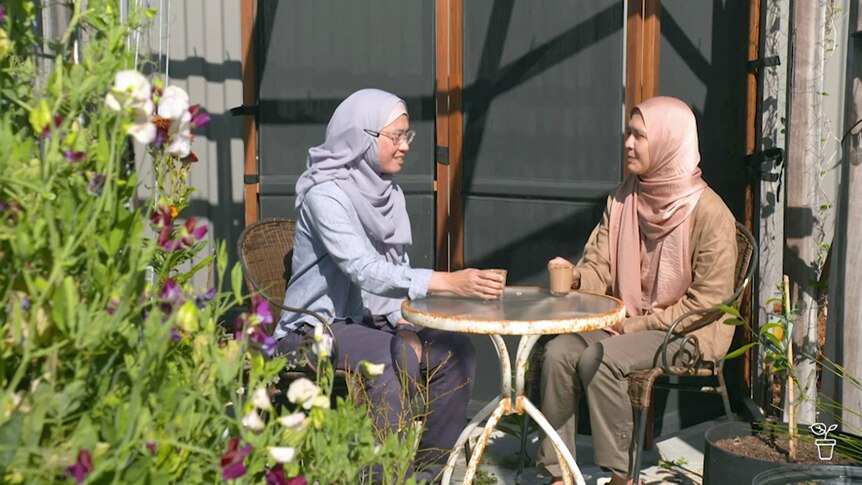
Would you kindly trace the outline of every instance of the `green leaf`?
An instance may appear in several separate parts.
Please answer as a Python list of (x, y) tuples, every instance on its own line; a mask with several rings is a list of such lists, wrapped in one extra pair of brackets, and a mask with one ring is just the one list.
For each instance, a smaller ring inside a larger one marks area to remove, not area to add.
[(745, 354), (747, 350), (756, 345), (757, 345), (756, 341), (744, 345), (737, 349), (729, 353), (725, 356), (725, 360), (729, 360), (740, 356)]
[(236, 304), (240, 304), (243, 300), (242, 293), (242, 281), (243, 275), (241, 266), (237, 262), (234, 266), (231, 272), (231, 281), (232, 289), (234, 297)]
[(739, 311), (735, 308), (725, 305), (721, 304), (717, 306), (718, 309), (739, 319), (741, 318)]
[(729, 325), (737, 326), (745, 324), (745, 321), (737, 318), (729, 318), (731, 319), (724, 320), (723, 323)]

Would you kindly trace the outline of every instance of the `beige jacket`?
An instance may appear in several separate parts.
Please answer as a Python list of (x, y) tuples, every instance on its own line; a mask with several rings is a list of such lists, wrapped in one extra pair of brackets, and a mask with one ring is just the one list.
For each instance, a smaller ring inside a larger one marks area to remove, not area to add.
[[(691, 250), (692, 284), (680, 300), (660, 312), (627, 318), (623, 323), (625, 334), (647, 330), (667, 330), (678, 317), (690, 310), (711, 307), (724, 301), (732, 295), (737, 254), (735, 219), (720, 197), (708, 187), (702, 194), (692, 214), (690, 246)], [(608, 233), (611, 196), (608, 201), (602, 220), (592, 233), (585, 247), (583, 258), (576, 264), (581, 273), (580, 288), (588, 291), (609, 294), (613, 291), (610, 269)], [(714, 361), (727, 353), (736, 327), (722, 323), (729, 315), (723, 315), (720, 319), (692, 332), (696, 336), (705, 359)], [(676, 328), (680, 331), (698, 320), (696, 316)]]

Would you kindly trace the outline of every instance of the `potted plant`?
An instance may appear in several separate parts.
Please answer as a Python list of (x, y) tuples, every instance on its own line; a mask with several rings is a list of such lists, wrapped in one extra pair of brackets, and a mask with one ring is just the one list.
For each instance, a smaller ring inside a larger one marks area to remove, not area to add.
[[(750, 348), (756, 345), (760, 346), (765, 375), (772, 376), (773, 405), (766, 411), (781, 412), (783, 408), (773, 403), (780, 402), (780, 392), (785, 390), (789, 420), (784, 424), (779, 417), (770, 416), (765, 419), (755, 419), (754, 423), (738, 422), (721, 423), (708, 430), (705, 437), (704, 472), (704, 484), (741, 483), (750, 483), (757, 474), (769, 469), (791, 465), (795, 463), (821, 463), (821, 448), (815, 442), (814, 435), (824, 435), (837, 429), (818, 423), (802, 434), (797, 430), (794, 408), (798, 403), (793, 394), (794, 384), (792, 334), (796, 309), (790, 307), (788, 295), (789, 282), (786, 275), (780, 289), (782, 298), (768, 301), (775, 304), (775, 313), (779, 318), (762, 326), (757, 333), (758, 340), (743, 346), (729, 353), (726, 358), (734, 358), (744, 354)], [(846, 433), (841, 433), (833, 448), (838, 450), (840, 456), (830, 457), (833, 463), (853, 463), (847, 456), (862, 460), (862, 449), (855, 448), (862, 440)], [(735, 308), (725, 307), (724, 311), (731, 314), (733, 318), (727, 320), (727, 324), (742, 325), (746, 323)], [(835, 364), (822, 366), (827, 370), (836, 370)], [(822, 446), (828, 446), (830, 440), (825, 440)]]

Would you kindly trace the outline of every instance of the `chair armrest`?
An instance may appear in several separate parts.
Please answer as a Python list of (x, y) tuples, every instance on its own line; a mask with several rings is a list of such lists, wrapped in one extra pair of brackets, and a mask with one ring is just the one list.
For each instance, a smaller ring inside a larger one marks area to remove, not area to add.
[[(712, 323), (724, 313), (717, 306), (708, 308), (691, 310), (683, 314), (675, 320), (667, 331), (662, 346), (660, 347), (661, 359), (661, 366), (664, 371), (671, 375), (680, 375), (679, 368), (685, 369), (685, 373), (690, 372), (701, 360), (701, 355), (698, 342), (696, 337), (690, 333)], [(677, 366), (671, 367), (669, 364), (668, 347), (671, 340), (682, 338), (681, 350), (691, 343), (693, 356), (688, 362), (684, 362), (681, 367)], [(676, 330), (683, 322), (691, 317), (697, 315), (703, 315), (698, 322), (682, 331)]]

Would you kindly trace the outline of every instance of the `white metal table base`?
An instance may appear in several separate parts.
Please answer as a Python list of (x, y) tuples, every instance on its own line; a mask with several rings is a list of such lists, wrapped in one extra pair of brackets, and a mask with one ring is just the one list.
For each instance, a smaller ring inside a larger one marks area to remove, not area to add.
[(541, 412), (525, 395), (525, 379), (526, 367), (530, 353), (540, 336), (536, 335), (525, 335), (520, 338), (516, 359), (515, 378), (515, 388), (513, 393), (512, 382), (511, 362), (505, 342), (500, 335), (489, 335), (494, 343), (499, 357), (501, 376), (501, 393), (475, 415), (462, 432), (449, 456), (442, 479), (442, 485), (450, 484), (459, 452), (478, 425), (488, 419), (468, 462), (463, 484), (472, 485), (482, 455), (492, 433), (503, 416), (511, 414), (528, 415), (537, 423), (554, 445), (561, 467), (564, 483), (568, 485), (576, 484), (585, 485), (584, 479), (571, 453), (563, 443), (560, 437)]

